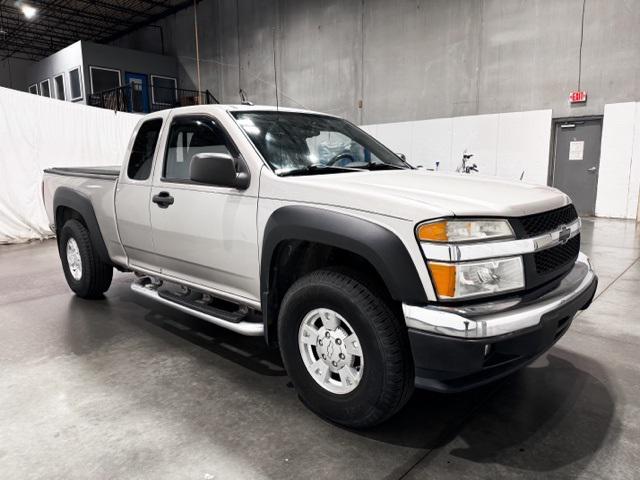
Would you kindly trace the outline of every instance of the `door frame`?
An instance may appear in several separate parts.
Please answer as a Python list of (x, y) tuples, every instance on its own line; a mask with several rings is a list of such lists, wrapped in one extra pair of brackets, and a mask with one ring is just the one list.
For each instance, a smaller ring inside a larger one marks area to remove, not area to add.
[(124, 71), (124, 83), (127, 87), (131, 83), (129, 80), (130, 77), (145, 77), (142, 81), (143, 108), (143, 112), (133, 112), (136, 113), (151, 113), (151, 107), (149, 93), (149, 74), (133, 72), (131, 71)]
[[(604, 115), (588, 115), (586, 116), (577, 116), (552, 118), (551, 135), (551, 139), (547, 185), (553, 187), (554, 176), (555, 172), (555, 164), (557, 144), (556, 141), (558, 125), (559, 123), (572, 122), (582, 122), (594, 120), (601, 120), (601, 142), (602, 140), (602, 134), (604, 123)], [(597, 160), (598, 174), (599, 179), (599, 172), (601, 149)], [(596, 197), (597, 195), (598, 181), (596, 181)]]

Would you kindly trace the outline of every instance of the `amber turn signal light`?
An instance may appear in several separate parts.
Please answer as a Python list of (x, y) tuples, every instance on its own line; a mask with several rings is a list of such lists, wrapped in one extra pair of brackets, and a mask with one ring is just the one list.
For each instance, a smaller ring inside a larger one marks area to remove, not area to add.
[(456, 276), (456, 265), (429, 262), (428, 265), (435, 288), (438, 297), (446, 297), (451, 298), (455, 296)]
[(417, 230), (418, 239), (421, 241), (448, 241), (447, 226), (446, 220), (441, 222), (427, 223), (419, 226)]

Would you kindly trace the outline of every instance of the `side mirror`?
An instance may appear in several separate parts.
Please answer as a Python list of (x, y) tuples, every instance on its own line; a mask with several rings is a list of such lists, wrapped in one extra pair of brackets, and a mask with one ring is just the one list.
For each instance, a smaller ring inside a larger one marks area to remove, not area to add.
[(401, 160), (406, 161), (406, 155), (402, 153), (396, 153), (396, 154)]
[(235, 188), (240, 189), (246, 189), (249, 185), (249, 175), (245, 172), (238, 172), (236, 168), (236, 161), (231, 155), (223, 153), (201, 153), (193, 156), (190, 165), (190, 179), (195, 182), (210, 185)]

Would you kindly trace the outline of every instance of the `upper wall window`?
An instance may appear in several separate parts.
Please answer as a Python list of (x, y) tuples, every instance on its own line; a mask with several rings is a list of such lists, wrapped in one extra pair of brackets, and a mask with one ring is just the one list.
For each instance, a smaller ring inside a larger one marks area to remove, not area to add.
[(63, 74), (60, 74), (55, 77), (54, 78), (54, 84), (55, 98), (62, 100), (66, 100), (65, 88), (64, 82), (64, 78)]
[(38, 88), (37, 84), (32, 84), (31, 86), (30, 84), (28, 91), (32, 94), (38, 94)]
[(177, 82), (175, 78), (152, 75), (151, 77), (152, 89), (152, 102), (157, 105), (175, 105), (177, 102)]
[(69, 71), (69, 80), (70, 100), (75, 101), (83, 98), (82, 80), (81, 77), (80, 67), (77, 67)]
[(119, 70), (90, 66), (91, 89), (92, 93), (98, 93), (120, 87), (121, 83), (120, 74)]
[(40, 83), (40, 95), (46, 97), (51, 97), (50, 81), (51, 80), (47, 79), (41, 82)]

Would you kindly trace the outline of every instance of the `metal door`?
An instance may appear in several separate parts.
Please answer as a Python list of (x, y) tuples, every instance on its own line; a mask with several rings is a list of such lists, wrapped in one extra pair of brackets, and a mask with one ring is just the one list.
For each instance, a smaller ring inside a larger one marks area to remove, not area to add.
[(142, 74), (129, 72), (125, 72), (125, 84), (130, 85), (129, 100), (129, 111), (139, 113), (149, 113), (149, 102), (148, 81), (148, 77), (146, 74)]
[(589, 216), (594, 215), (598, 176), (602, 127), (602, 118), (597, 119), (575, 120), (564, 120), (556, 122), (554, 158), (554, 165), (552, 177), (552, 185), (570, 196), (580, 215)]

